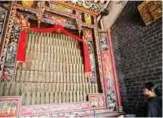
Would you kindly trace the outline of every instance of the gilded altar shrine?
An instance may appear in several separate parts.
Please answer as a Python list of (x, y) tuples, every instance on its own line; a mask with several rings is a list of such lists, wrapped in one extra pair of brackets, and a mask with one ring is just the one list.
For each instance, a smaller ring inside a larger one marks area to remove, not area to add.
[(0, 101), (0, 116), (12, 116), (12, 112), (6, 112), (12, 107), (5, 101), (6, 97), (13, 100), (17, 99), (15, 108), (19, 112), (14, 112), (16, 116), (43, 116), (66, 117), (70, 116), (79, 117), (90, 116), (94, 114), (94, 110), (98, 113), (102, 112), (106, 110), (109, 112), (118, 112), (122, 110), (119, 92), (119, 88), (114, 59), (111, 35), (111, 31), (99, 31), (97, 17), (104, 3), (88, 2), (77, 2), (65, 1), (67, 2), (53, 1), (43, 2), (37, 1), (15, 1), (11, 2), (7, 2), (8, 6), (2, 4), (0, 7), (0, 13), (3, 18), (0, 17), (0, 47), (0, 96), (4, 96), (4, 102)]

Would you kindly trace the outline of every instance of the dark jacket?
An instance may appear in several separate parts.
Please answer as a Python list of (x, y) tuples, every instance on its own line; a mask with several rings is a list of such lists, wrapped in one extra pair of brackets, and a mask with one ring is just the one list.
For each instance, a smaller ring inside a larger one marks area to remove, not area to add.
[(147, 108), (147, 112), (146, 116), (149, 117), (162, 117), (162, 98), (160, 97), (153, 97), (155, 98), (150, 98), (148, 101)]
[(153, 97), (155, 98), (150, 98), (144, 103), (138, 104), (137, 108), (136, 109), (136, 117), (162, 117), (162, 98), (160, 97)]

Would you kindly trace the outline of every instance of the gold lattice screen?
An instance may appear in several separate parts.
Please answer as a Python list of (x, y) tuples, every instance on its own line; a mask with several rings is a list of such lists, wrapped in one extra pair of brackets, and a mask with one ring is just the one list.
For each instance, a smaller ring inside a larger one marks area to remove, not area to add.
[(162, 17), (162, 1), (145, 1), (141, 3), (138, 7), (138, 9), (143, 20), (146, 25), (149, 25), (150, 24), (161, 17)]

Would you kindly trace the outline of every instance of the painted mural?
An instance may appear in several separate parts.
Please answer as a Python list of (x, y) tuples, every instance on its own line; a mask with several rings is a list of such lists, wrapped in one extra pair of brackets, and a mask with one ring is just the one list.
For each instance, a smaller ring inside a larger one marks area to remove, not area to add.
[(114, 84), (114, 80), (113, 69), (112, 64), (110, 51), (108, 45), (107, 38), (107, 34), (105, 33), (100, 33), (100, 40), (102, 53), (102, 57), (103, 73), (105, 86), (106, 96), (107, 102), (107, 106), (110, 110), (114, 110), (116, 106), (116, 97)]

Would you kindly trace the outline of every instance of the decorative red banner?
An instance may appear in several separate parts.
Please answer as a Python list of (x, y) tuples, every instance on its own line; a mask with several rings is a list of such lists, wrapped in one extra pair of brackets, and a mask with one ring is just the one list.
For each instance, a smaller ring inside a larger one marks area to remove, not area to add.
[[(76, 40), (77, 40), (83, 43), (83, 47), (84, 59), (84, 71), (88, 73), (89, 72), (90, 74), (91, 70), (90, 61), (89, 57), (88, 48), (86, 42), (84, 41), (85, 39), (82, 40), (82, 39), (77, 36), (76, 36), (73, 34), (64, 29), (65, 28), (60, 25), (57, 25), (51, 28), (31, 28), (28, 30), (39, 32), (52, 32), (57, 31), (61, 33), (65, 33), (64, 34), (69, 36)], [(18, 46), (17, 59), (17, 61), (24, 62), (25, 62), (26, 48), (27, 38), (27, 34), (26, 30), (22, 30), (21, 34), (20, 35)]]

